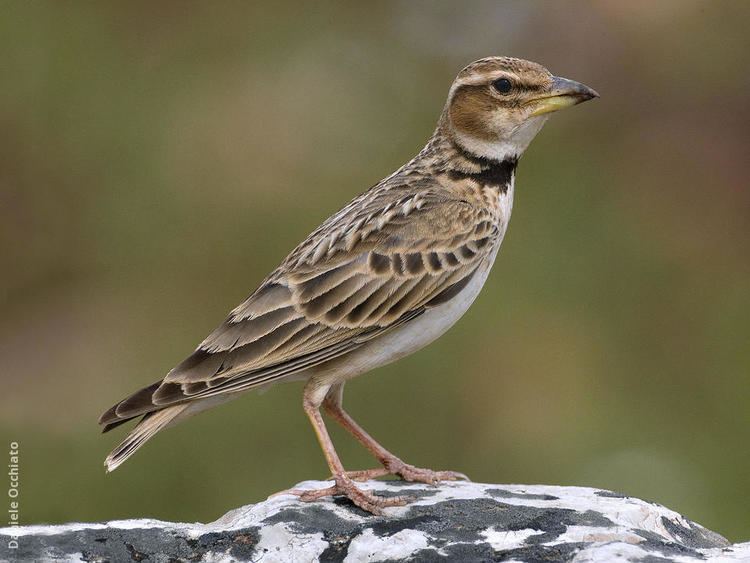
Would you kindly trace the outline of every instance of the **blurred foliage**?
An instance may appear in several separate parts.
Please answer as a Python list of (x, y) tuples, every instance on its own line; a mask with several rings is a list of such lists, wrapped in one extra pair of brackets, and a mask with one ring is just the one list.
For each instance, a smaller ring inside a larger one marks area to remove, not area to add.
[[(2, 2), (0, 24), (0, 263), (3, 270), (0, 325), (0, 438), (21, 442), (23, 520), (27, 523), (135, 517), (206, 521), (302, 480), (326, 476), (325, 463), (302, 412), (300, 384), (281, 385), (261, 396), (253, 393), (168, 431), (110, 476), (100, 463), (123, 432), (99, 436), (96, 420), (101, 411), (136, 388), (151, 383), (182, 359), (321, 220), (416, 153), (431, 133), (453, 76), (465, 63), (493, 53), (526, 57), (597, 88), (602, 99), (554, 117), (521, 162), (513, 222), (490, 280), (470, 313), (436, 345), (347, 386), (347, 406), (376, 437), (413, 464), (465, 471), (478, 481), (582, 485), (610, 488), (663, 503), (733, 539), (747, 539), (750, 528), (750, 375), (750, 194), (748, 187), (750, 3), (737, 1), (519, 2)], [(365, 451), (334, 429), (340, 453), (350, 468), (373, 466)]]

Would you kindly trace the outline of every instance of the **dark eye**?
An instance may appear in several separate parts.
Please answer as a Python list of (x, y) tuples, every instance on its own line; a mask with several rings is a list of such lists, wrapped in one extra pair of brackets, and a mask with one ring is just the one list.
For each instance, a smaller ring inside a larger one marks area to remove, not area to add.
[(512, 84), (510, 80), (506, 78), (500, 78), (492, 82), (493, 88), (498, 92), (502, 94), (506, 94), (510, 92), (512, 88)]

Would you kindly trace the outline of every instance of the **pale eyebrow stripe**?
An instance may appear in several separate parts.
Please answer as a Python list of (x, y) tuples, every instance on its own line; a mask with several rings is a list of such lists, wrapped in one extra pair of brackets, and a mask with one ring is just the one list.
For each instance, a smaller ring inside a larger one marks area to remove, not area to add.
[(462, 86), (466, 85), (473, 86), (488, 83), (502, 77), (507, 77), (516, 84), (520, 84), (522, 83), (519, 76), (515, 73), (504, 70), (495, 70), (497, 71), (488, 72), (461, 79), (456, 82), (455, 86)]

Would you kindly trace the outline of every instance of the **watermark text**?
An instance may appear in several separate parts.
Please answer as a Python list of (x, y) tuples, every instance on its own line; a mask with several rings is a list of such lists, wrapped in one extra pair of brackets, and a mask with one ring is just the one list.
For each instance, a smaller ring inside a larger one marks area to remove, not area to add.
[[(20, 448), (18, 442), (12, 441), (9, 446), (9, 453), (8, 474), (8, 484), (7, 495), (9, 500), (8, 509), (8, 526), (14, 527), (20, 526)], [(18, 535), (11, 535), (8, 544), (8, 549), (18, 549)]]

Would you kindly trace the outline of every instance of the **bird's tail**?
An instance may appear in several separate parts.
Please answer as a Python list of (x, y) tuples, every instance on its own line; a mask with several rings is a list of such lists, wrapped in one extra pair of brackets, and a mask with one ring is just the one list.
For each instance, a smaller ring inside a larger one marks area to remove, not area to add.
[(112, 471), (125, 461), (143, 445), (148, 440), (158, 432), (174, 422), (177, 417), (185, 412), (191, 405), (183, 403), (165, 408), (161, 410), (150, 412), (143, 417), (128, 435), (123, 442), (118, 445), (106, 458), (104, 464), (108, 472)]

